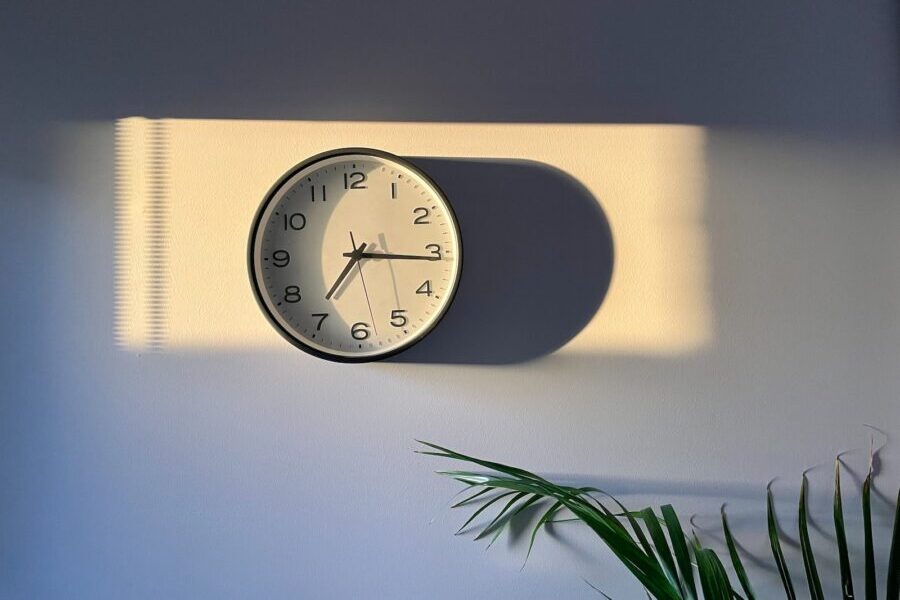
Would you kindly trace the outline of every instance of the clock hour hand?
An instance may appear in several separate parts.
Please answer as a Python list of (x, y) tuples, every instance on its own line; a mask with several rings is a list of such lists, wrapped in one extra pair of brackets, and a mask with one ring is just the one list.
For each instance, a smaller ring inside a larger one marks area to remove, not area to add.
[[(413, 255), (371, 252), (362, 252), (358, 254), (360, 259), (389, 259), (412, 260), (436, 261), (441, 259), (441, 257), (436, 255)], [(355, 253), (344, 253), (343, 256), (347, 257), (351, 256)]]
[(333, 295), (350, 272), (360, 259), (367, 244), (363, 243), (357, 249), (355, 246), (353, 252), (349, 253), (344, 253), (344, 257), (349, 255), (350, 259), (338, 277), (334, 284), (326, 294), (324, 299), (330, 300)]

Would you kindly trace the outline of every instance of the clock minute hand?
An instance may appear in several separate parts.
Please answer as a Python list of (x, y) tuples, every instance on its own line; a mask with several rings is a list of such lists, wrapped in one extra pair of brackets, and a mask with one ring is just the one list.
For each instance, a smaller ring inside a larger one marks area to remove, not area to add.
[[(416, 255), (398, 254), (371, 252), (362, 252), (359, 256), (360, 259), (388, 259), (411, 260), (416, 260), (435, 261), (440, 260), (440, 257), (435, 255)], [(352, 256), (353, 253), (344, 253), (343, 256), (347, 257)]]

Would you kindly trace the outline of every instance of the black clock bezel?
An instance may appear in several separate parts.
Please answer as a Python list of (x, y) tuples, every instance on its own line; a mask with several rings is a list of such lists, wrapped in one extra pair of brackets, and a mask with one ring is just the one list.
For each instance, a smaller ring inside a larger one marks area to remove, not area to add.
[[(304, 352), (322, 359), (342, 363), (362, 363), (382, 361), (410, 349), (427, 337), (446, 315), (456, 297), (462, 274), (464, 256), (462, 235), (457, 218), (449, 199), (437, 183), (422, 170), (411, 162), (394, 154), (381, 150), (362, 147), (351, 147), (331, 150), (319, 153), (297, 164), (280, 177), (265, 195), (253, 219), (248, 244), (248, 272), (255, 299), (269, 322), (283, 338)], [(381, 354), (357, 357), (333, 354), (308, 345), (285, 328), (273, 315), (264, 299), (255, 274), (255, 266), (254, 243), (263, 215), (279, 190), (297, 173), (320, 161), (334, 157), (354, 154), (367, 155), (395, 162), (422, 178), (437, 192), (447, 208), (458, 243), (456, 274), (448, 297), (434, 321), (413, 340)]]

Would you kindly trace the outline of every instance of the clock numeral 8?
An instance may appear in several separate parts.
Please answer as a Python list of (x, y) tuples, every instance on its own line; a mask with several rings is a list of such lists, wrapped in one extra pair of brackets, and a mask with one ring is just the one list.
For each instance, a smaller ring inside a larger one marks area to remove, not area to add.
[(351, 328), (351, 334), (354, 339), (359, 340), (363, 340), (367, 339), (370, 335), (368, 328), (369, 324), (363, 322), (359, 322), (354, 324)]
[(391, 311), (391, 320), (390, 322), (393, 327), (399, 328), (405, 326), (408, 322), (408, 318), (403, 314), (407, 311), (404, 309), (397, 309)]
[(290, 285), (285, 288), (284, 296), (284, 300), (289, 303), (296, 303), (301, 300), (300, 289), (297, 285)]

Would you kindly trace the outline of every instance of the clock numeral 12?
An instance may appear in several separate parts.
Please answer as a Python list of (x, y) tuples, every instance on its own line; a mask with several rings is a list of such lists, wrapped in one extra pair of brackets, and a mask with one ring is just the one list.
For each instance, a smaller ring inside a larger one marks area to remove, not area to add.
[(353, 172), (349, 174), (344, 173), (344, 189), (366, 189), (367, 185), (363, 185), (367, 178), (365, 174), (361, 172)]

